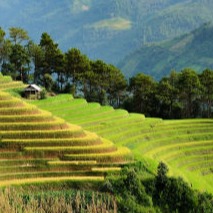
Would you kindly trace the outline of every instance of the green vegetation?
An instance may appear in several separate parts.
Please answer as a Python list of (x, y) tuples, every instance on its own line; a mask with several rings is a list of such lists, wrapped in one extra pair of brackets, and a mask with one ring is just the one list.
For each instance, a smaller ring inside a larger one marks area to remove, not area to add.
[[(136, 212), (176, 211), (182, 212), (198, 208), (198, 203), (205, 202), (201, 208), (211, 209), (211, 195), (205, 193), (213, 193), (212, 170), (212, 149), (213, 141), (211, 113), (212, 97), (212, 70), (205, 70), (199, 76), (191, 69), (185, 69), (179, 74), (173, 71), (168, 78), (164, 78), (158, 83), (148, 76), (140, 74), (130, 79), (130, 87), (132, 96), (125, 104), (132, 100), (136, 111), (148, 113), (164, 109), (163, 113), (169, 117), (177, 116), (190, 118), (200, 114), (210, 119), (163, 120), (159, 118), (148, 118), (141, 114), (129, 113), (122, 109), (115, 109), (110, 106), (102, 106), (97, 103), (89, 103), (84, 99), (76, 99), (69, 94), (56, 96), (41, 100), (27, 102), (20, 98), (20, 90), (24, 85), (19, 82), (20, 87), (10, 78), (4, 78), (1, 74), (0, 79), (5, 87), (0, 90), (0, 134), (1, 138), (0, 145), (0, 172), (0, 187), (6, 187), (12, 185), (16, 186), (33, 185), (39, 186), (49, 184), (60, 184), (68, 182), (78, 183), (83, 182), (91, 182), (95, 185), (104, 181), (107, 175), (110, 182), (106, 182), (103, 190), (115, 194), (119, 212), (128, 212), (131, 208)], [(115, 103), (119, 106), (120, 99), (124, 94), (123, 86), (119, 88), (114, 85), (115, 92), (105, 90), (111, 82), (108, 78), (116, 72), (119, 76), (117, 80), (122, 78), (116, 68), (101, 61), (90, 62), (76, 49), (72, 49), (66, 54), (67, 60), (67, 69), (71, 75), (72, 84), (71, 88), (75, 96), (82, 88), (90, 101), (98, 97), (100, 104), (110, 100), (111, 104)], [(122, 176), (122, 166), (134, 160), (143, 163), (143, 175), (139, 179), (133, 171)], [(155, 179), (157, 166), (159, 161), (163, 161), (169, 166), (169, 176), (181, 177), (185, 180), (166, 176), (167, 168), (163, 163), (163, 176), (158, 173)], [(38, 71), (38, 79), (42, 80), (47, 89), (51, 88), (52, 82), (50, 76)], [(91, 80), (96, 80), (92, 83), (84, 81), (87, 75), (82, 71), (86, 68), (91, 67)], [(43, 34), (41, 43), (49, 42), (51, 47), (57, 47), (47, 34)], [(170, 197), (169, 192), (176, 188), (180, 190), (176, 200)], [(40, 65), (40, 69), (52, 69), (51, 60), (49, 65), (45, 63), (48, 57)], [(99, 91), (94, 97), (91, 89)], [(59, 89), (64, 83), (57, 81)], [(75, 57), (79, 60), (77, 63), (72, 61)], [(3, 89), (8, 90), (11, 94), (2, 91)], [(48, 47), (46, 54), (50, 54)], [(116, 190), (112, 192), (112, 185)], [(166, 195), (162, 189), (166, 190)], [(38, 108), (31, 104), (39, 106)]]
[(146, 45), (137, 50), (130, 54), (121, 61), (117, 66), (122, 70), (126, 77), (131, 77), (136, 74), (142, 72), (146, 74), (151, 75), (154, 79), (159, 80), (164, 76), (167, 76), (171, 70), (180, 71), (186, 67), (190, 67), (200, 73), (206, 68), (213, 69), (212, 56), (212, 39), (213, 27), (211, 23), (205, 24), (197, 29), (184, 35), (180, 36), (168, 41), (160, 42)]
[(54, 97), (49, 97), (48, 99), (29, 102), (35, 104), (41, 108), (47, 109), (55, 115), (60, 116), (68, 122), (81, 125), (84, 129), (95, 132), (99, 135), (112, 141), (119, 146), (127, 146), (134, 154), (135, 159), (142, 161), (151, 172), (155, 173), (158, 160), (166, 162), (170, 169), (170, 175), (182, 177), (195, 188), (204, 191), (213, 192), (212, 171), (212, 156), (213, 136), (212, 132), (213, 128), (213, 123), (212, 119), (196, 119), (174, 120), (164, 120), (157, 118), (146, 118), (140, 114), (135, 114), (124, 112), (126, 111), (115, 110), (111, 107), (103, 107), (95, 103), (88, 103), (81, 99), (74, 99), (69, 96), (71, 95), (61, 95)]
[(87, 56), (82, 54), (78, 48), (70, 48), (64, 53), (59, 49), (58, 44), (54, 42), (50, 35), (46, 33), (42, 33), (39, 45), (33, 42), (29, 38), (27, 33), (24, 29), (11, 27), (9, 30), (9, 38), (7, 38), (4, 30), (0, 28), (0, 45), (2, 46), (2, 50), (0, 53), (0, 61), (3, 61), (0, 65), (2, 75), (9, 75), (14, 80), (22, 80), (15, 83), (11, 82), (9, 78), (3, 79), (0, 89), (15, 87), (20, 88), (25, 86), (19, 82), (30, 83), (34, 83), (44, 87), (47, 90), (42, 90), (41, 95), (41, 99), (45, 98), (47, 92), (55, 92), (59, 93), (63, 92), (68, 93), (72, 93), (75, 97), (82, 93), (87, 100), (94, 101), (104, 104), (109, 104), (119, 106), (121, 103), (123, 98), (123, 94), (127, 85), (127, 82), (120, 70), (111, 64), (108, 64), (101, 60), (92, 61)]
[[(37, 192), (31, 193), (26, 191), (25, 189), (7, 188), (2, 192), (0, 190), (0, 207), (2, 212), (7, 212), (14, 213), (18, 212), (27, 213), (32, 212), (41, 213), (46, 212), (57, 213), (68, 212), (73, 213), (71, 212), (91, 213), (102, 212), (117, 213), (117, 208), (116, 203), (113, 197), (108, 194), (100, 193), (95, 193), (91, 191), (86, 191), (82, 192), (77, 190), (63, 190), (62, 186), (61, 189), (55, 190), (49, 191), (47, 190), (42, 192)], [(49, 184), (49, 188), (52, 186)]]
[[(28, 30), (34, 41), (38, 41), (42, 30), (51, 34), (53, 38), (57, 41), (62, 49), (65, 50), (73, 44), (90, 57), (94, 59), (100, 58), (108, 62), (117, 64), (123, 58), (143, 45), (161, 41), (167, 40), (191, 31), (205, 23), (213, 21), (213, 17), (212, 13), (213, 3), (209, 0), (194, 0), (196, 1), (181, 0), (177, 1), (165, 0), (161, 1), (157, 0), (142, 0), (138, 1), (134, 0), (110, 0), (106, 1), (102, 0), (61, 0), (60, 2), (55, 0), (47, 1), (38, 0), (35, 2), (28, 1), (21, 5), (21, 0), (17, 0), (14, 2), (2, 2), (1, 17), (2, 23), (2, 27), (7, 28), (11, 26), (21, 26)], [(107, 26), (111, 26), (111, 21), (119, 23), (119, 27), (113, 28), (114, 27), (100, 28), (92, 27), (97, 24), (107, 21)], [(132, 26), (126, 30), (120, 30), (120, 28), (129, 27), (129, 20)], [(118, 21), (120, 18), (128, 23)], [(149, 69), (138, 71), (151, 71)], [(146, 62), (150, 62), (150, 57)]]
[[(6, 92), (0, 91), (0, 122), (1, 146), (0, 159), (0, 185), (4, 188), (0, 195), (2, 208), (11, 212), (21, 208), (23, 212), (29, 212), (32, 208), (38, 212), (48, 211), (52, 205), (58, 212), (78, 208), (77, 212), (96, 211), (97, 208), (115, 212), (185, 212), (193, 212), (196, 208), (197, 212), (212, 212), (212, 195), (206, 192), (213, 193), (212, 184), (212, 119), (163, 120), (158, 118), (147, 118), (141, 114), (129, 113), (124, 110), (116, 110), (109, 106), (102, 106), (96, 103), (88, 103), (83, 99), (75, 99), (70, 95), (60, 95), (42, 100), (26, 102), (17, 97), (20, 90), (13, 86), (12, 82), (8, 81), (11, 94), (15, 94), (16, 98)], [(74, 193), (75, 200), (70, 201), (73, 191), (67, 196), (66, 191), (69, 187), (80, 189), (81, 192)], [(136, 163), (128, 168), (121, 169), (123, 165), (133, 160), (130, 150), (132, 150)], [(105, 194), (97, 194), (91, 197), (91, 189), (103, 192)], [(18, 186), (17, 190), (11, 192), (8, 186)], [(57, 118), (52, 115), (59, 115), (70, 123), (66, 123), (61, 118)], [(182, 177), (185, 181), (180, 178), (167, 177), (168, 167), (170, 176)], [(47, 205), (53, 195), (54, 198), (51, 205)], [(157, 163), (163, 160), (168, 166), (162, 163)], [(39, 108), (47, 109), (53, 114)], [(76, 206), (77, 197), (80, 204)], [(25, 190), (20, 192), (20, 186)], [(35, 194), (43, 191), (42, 195)], [(39, 109), (31, 104), (38, 105)], [(78, 122), (83, 127), (77, 126)], [(92, 133), (87, 131), (92, 131), (99, 134)], [(118, 148), (112, 142), (117, 143)], [(29, 192), (32, 187), (33, 193)], [(5, 78), (0, 75), (1, 80)], [(11, 200), (7, 201), (9, 195)], [(59, 188), (63, 191), (58, 192)]]
[(205, 118), (203, 117), (212, 118), (212, 109), (211, 111), (213, 93), (212, 86), (213, 78), (213, 74), (212, 70), (208, 69), (204, 70), (201, 74), (197, 74), (193, 69), (189, 68), (185, 68), (179, 73), (172, 71), (169, 76), (163, 78), (157, 83), (151, 76), (140, 73), (130, 78), (130, 82), (129, 89), (133, 96), (128, 97), (124, 103), (124, 108), (128, 109), (128, 111), (144, 113), (147, 116), (152, 116), (170, 119), (179, 118)]
[[(143, 176), (145, 173), (149, 173), (142, 163), (138, 162), (133, 165), (128, 166), (121, 170), (117, 168), (120, 177), (115, 179), (113, 176), (108, 176), (106, 180), (94, 185), (93, 181), (88, 178), (86, 183), (84, 178), (70, 182), (67, 178), (63, 183), (59, 180), (64, 178), (58, 178), (59, 181), (52, 179), (45, 182), (45, 178), (39, 180), (39, 183), (31, 183), (27, 181), (20, 187), (7, 187), (0, 191), (0, 206), (4, 211), (15, 212), (19, 211), (24, 212), (71, 212), (111, 212), (115, 213), (119, 212), (126, 213), (132, 212), (136, 213), (159, 212), (200, 212), (211, 213), (213, 208), (212, 195), (207, 193), (202, 193), (192, 190), (190, 186), (180, 178), (176, 179), (167, 176), (168, 168), (164, 163), (160, 162), (157, 169), (157, 175), (155, 176), (150, 173), (150, 178), (145, 180)], [(91, 182), (93, 189), (100, 191), (98, 193), (91, 190)], [(100, 170), (104, 170), (104, 168), (99, 168)]]
[[(33, 82), (46, 88), (41, 95), (43, 100), (47, 93), (53, 95), (56, 93), (68, 93), (73, 95), (73, 97), (83, 97), (89, 102), (97, 102), (103, 105), (110, 105), (116, 108), (123, 108), (131, 112), (143, 113), (146, 116), (174, 119), (172, 118), (183, 118), (212, 117), (211, 107), (213, 102), (212, 98), (213, 91), (212, 87), (213, 81), (213, 71), (210, 69), (203, 70), (201, 74), (197, 74), (195, 70), (191, 68), (183, 68), (181, 72), (171, 71), (170, 75), (163, 77), (159, 82), (155, 81), (153, 77), (140, 73), (130, 78), (128, 83), (124, 76), (118, 68), (101, 60), (91, 61), (87, 56), (82, 54), (78, 48), (72, 48), (64, 53), (59, 49), (58, 44), (55, 43), (48, 33), (41, 34), (40, 44), (36, 44), (30, 41), (26, 31), (19, 28), (9, 28), (10, 39), (6, 39), (4, 30), (0, 29), (0, 42), (3, 47), (4, 51), (0, 53), (0, 57), (3, 62), (1, 66), (2, 73), (9, 75), (15, 80), (19, 79), (26, 83)], [(20, 88), (24, 86), (20, 81), (10, 83), (10, 79), (6, 78), (0, 88)], [(209, 26), (205, 24), (201, 37), (205, 38), (206, 34), (210, 36), (213, 34), (208, 32)], [(178, 50), (178, 46), (183, 46), (181, 44), (172, 47), (178, 55), (182, 49)], [(191, 45), (194, 41), (186, 39), (186, 46)], [(121, 110), (116, 112), (118, 117), (126, 112)], [(0, 104), (6, 106), (13, 103), (5, 101)], [(34, 72), (29, 72), (31, 62), (34, 67)], [(194, 39), (198, 41), (200, 37), (195, 32)], [(75, 114), (79, 124), (78, 115), (79, 114)], [(95, 123), (97, 118), (92, 118)], [(18, 49), (21, 48), (21, 53)], [(201, 56), (206, 54), (202, 53)]]
[(201, 193), (197, 191), (192, 190), (190, 186), (180, 178), (172, 178), (167, 176), (168, 168), (164, 163), (160, 162), (157, 168), (157, 176), (144, 180), (144, 172), (147, 173), (147, 172), (143, 166), (139, 161), (138, 163), (125, 169), (121, 171), (120, 179), (115, 181), (116, 180), (109, 179), (104, 183), (101, 189), (106, 192), (113, 192), (116, 196), (118, 203), (118, 212), (128, 213), (129, 212), (139, 213), (154, 212), (207, 212), (211, 213), (213, 205), (212, 195), (207, 193)]
[(127, 30), (131, 28), (131, 22), (128, 20), (122, 19), (124, 18), (117, 17), (119, 18), (115, 18), (103, 20), (96, 23), (91, 27), (100, 28), (107, 28), (115, 30)]

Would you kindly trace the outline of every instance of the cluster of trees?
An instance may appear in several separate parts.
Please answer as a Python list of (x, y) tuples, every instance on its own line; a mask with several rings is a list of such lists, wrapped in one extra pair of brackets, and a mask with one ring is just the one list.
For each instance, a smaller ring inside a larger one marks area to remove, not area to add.
[(130, 83), (129, 88), (132, 93), (132, 96), (126, 104), (126, 108), (130, 111), (134, 111), (144, 113), (147, 115), (155, 116), (165, 118), (179, 118), (208, 117), (212, 117), (213, 89), (213, 71), (209, 69), (204, 70), (201, 74), (197, 74), (193, 69), (189, 68), (185, 68), (179, 73), (172, 71), (168, 77), (164, 77), (158, 82), (154, 81), (153, 77), (142, 74), (138, 74), (130, 79)]
[(64, 53), (59, 49), (58, 44), (54, 42), (50, 35), (46, 33), (42, 33), (39, 45), (34, 43), (29, 37), (27, 32), (23, 29), (19, 28), (9, 28), (9, 38), (5, 38), (6, 34), (4, 30), (0, 28), (0, 52), (1, 72), (6, 75), (10, 75), (15, 80), (21, 80), (26, 83), (31, 82), (35, 83), (44, 87), (49, 91), (60, 92), (70, 92), (74, 95), (82, 95), (89, 101), (97, 101), (103, 104), (120, 105), (120, 97), (127, 86), (127, 82), (120, 70), (114, 66), (106, 63), (101, 60), (92, 61), (87, 56), (82, 54), (79, 49), (73, 48)]
[(213, 89), (213, 71), (209, 69), (204, 70), (200, 75), (193, 70), (189, 68), (184, 69), (180, 72), (172, 71), (168, 77), (163, 77), (158, 83), (150, 76), (141, 73), (130, 78), (128, 83), (121, 71), (116, 67), (101, 60), (92, 61), (86, 55), (82, 54), (78, 48), (72, 48), (64, 53), (59, 49), (58, 44), (54, 42), (50, 35), (43, 33), (39, 44), (34, 43), (29, 37), (27, 32), (23, 29), (14, 27), (9, 29), (9, 37), (7, 38), (4, 30), (0, 28), (0, 52), (1, 72), (7, 75), (11, 75), (14, 80), (21, 80), (26, 83), (31, 82), (35, 83), (46, 88), (47, 91), (60, 92), (67, 92), (71, 93), (75, 96), (83, 96), (88, 101), (95, 101), (103, 104), (109, 104), (115, 107), (122, 107), (131, 112), (137, 112), (145, 114), (147, 116), (154, 116), (166, 118), (212, 117)]
[(131, 212), (138, 213), (148, 212), (152, 213), (157, 212), (174, 212), (179, 213), (200, 212), (211, 213), (213, 208), (213, 196), (205, 192), (203, 193), (192, 189), (182, 178), (167, 177), (168, 169), (167, 165), (162, 162), (159, 163), (157, 170), (157, 175), (145, 180), (143, 179), (145, 171), (144, 170), (141, 162), (137, 162), (136, 164), (122, 170), (121, 174), (119, 179), (110, 179), (105, 182), (101, 190), (112, 194), (116, 197), (118, 208), (118, 212), (127, 213)]

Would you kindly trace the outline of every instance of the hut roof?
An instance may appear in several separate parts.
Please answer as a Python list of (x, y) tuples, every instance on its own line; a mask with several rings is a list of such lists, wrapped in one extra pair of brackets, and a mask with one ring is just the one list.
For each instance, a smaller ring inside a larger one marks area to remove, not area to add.
[(41, 90), (41, 88), (35, 84), (30, 84), (29, 86), (25, 88), (25, 91), (36, 91), (40, 92)]

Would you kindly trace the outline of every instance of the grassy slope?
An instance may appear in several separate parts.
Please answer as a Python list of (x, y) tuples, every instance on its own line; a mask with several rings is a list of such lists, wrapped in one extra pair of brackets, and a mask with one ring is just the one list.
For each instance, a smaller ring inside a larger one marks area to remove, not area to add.
[(143, 161), (149, 169), (154, 172), (159, 161), (163, 160), (167, 163), (170, 169), (170, 174), (172, 175), (184, 177), (193, 187), (203, 191), (207, 190), (209, 192), (213, 193), (213, 135), (213, 120), (207, 119), (181, 120), (163, 120), (156, 118), (146, 118), (142, 115), (136, 114), (129, 114), (123, 110), (115, 110), (110, 107), (102, 107), (96, 103), (88, 103), (83, 99), (72, 99), (70, 95), (61, 95), (59, 96), (40, 101), (31, 101), (42, 109), (47, 109), (55, 115), (62, 117), (68, 122), (81, 125), (85, 129), (95, 132), (101, 136), (111, 140), (119, 146), (126, 146), (131, 149), (134, 154), (136, 159)]
[[(88, 104), (84, 99), (74, 99), (69, 95), (62, 95), (39, 101), (29, 101), (42, 108), (51, 111), (55, 115), (60, 116), (70, 123), (82, 125), (87, 130), (93, 131), (106, 138), (114, 142), (119, 146), (127, 146), (134, 152), (135, 158), (141, 160), (146, 165), (148, 169), (154, 173), (159, 160), (163, 160), (170, 166), (170, 174), (175, 175), (179, 175), (183, 177), (197, 189), (213, 192), (212, 188), (213, 142), (213, 136), (212, 132), (213, 128), (213, 121), (209, 119), (179, 120), (164, 120), (157, 118), (146, 118), (140, 114), (129, 114), (124, 110), (115, 110), (111, 107), (107, 106), (103, 107), (96, 103), (92, 103)], [(26, 128), (25, 121), (20, 125), (11, 124), (1, 125), (2, 130), (1, 134), (8, 135), (7, 129), (18, 129), (13, 133), (13, 137), (21, 136), (20, 131)], [(1, 153), (1, 157), (11, 158), (10, 162), (2, 161), (2, 171), (10, 172), (6, 167), (8, 163), (12, 166), (10, 169), (12, 173), (14, 164), (18, 165), (24, 162), (12, 158), (15, 153)], [(44, 140), (47, 144), (44, 148), (45, 153), (50, 153), (67, 149), (61, 144), (60, 150), (56, 150), (59, 142), (52, 139)], [(32, 143), (28, 138), (19, 140), (20, 145), (24, 143), (26, 147), (25, 151), (33, 153), (37, 151), (37, 144), (41, 144), (41, 140), (37, 139), (36, 143), (32, 147)], [(28, 113), (36, 108), (30, 107), (25, 110), (8, 110), (3, 107), (0, 113)], [(62, 161), (54, 161), (50, 165), (56, 168), (62, 166), (66, 168), (70, 166), (70, 163)], [(6, 143), (10, 142), (10, 147), (16, 148), (17, 139), (11, 139), (11, 135), (9, 140), (4, 139)], [(3, 106), (8, 105), (8, 100), (11, 98), (2, 93), (2, 98), (4, 101), (0, 104)], [(61, 121), (59, 120), (55, 123), (50, 124), (43, 126), (47, 129), (52, 128), (52, 125), (61, 125)], [(69, 160), (75, 156), (65, 152), (64, 160)], [(90, 157), (89, 165), (95, 168), (94, 164), (94, 159)], [(71, 162), (72, 166), (77, 165), (82, 165), (81, 161)], [(13, 120), (26, 118), (26, 116), (15, 116)], [(10, 83), (10, 79), (5, 78), (4, 85)], [(114, 159), (119, 158), (120, 153), (114, 154)], [(36, 125), (28, 126), (29, 131), (32, 127), (37, 129)], [(90, 136), (85, 140), (80, 140), (84, 143), (87, 139), (89, 143), (93, 142), (88, 140)], [(50, 148), (53, 141), (56, 148)], [(14, 99), (13, 104), (16, 105), (18, 99)], [(17, 84), (11, 84), (10, 87), (17, 87)], [(104, 155), (105, 160), (111, 156)], [(35, 119), (46, 120), (43, 117)], [(35, 115), (28, 115), (29, 119)], [(82, 148), (76, 146), (77, 150)], [(96, 156), (102, 159), (103, 156)], [(21, 170), (17, 166), (17, 171)], [(18, 158), (19, 153), (15, 154)], [(148, 175), (144, 174), (145, 179)], [(98, 145), (95, 149), (99, 149)], [(7, 116), (3, 119), (8, 119)], [(15, 93), (10, 91), (14, 95)]]

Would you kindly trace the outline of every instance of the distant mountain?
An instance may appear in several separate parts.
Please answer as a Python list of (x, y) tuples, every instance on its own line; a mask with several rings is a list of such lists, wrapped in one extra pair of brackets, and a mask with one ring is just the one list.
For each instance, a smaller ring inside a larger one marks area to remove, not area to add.
[(199, 72), (207, 68), (213, 69), (213, 25), (209, 23), (204, 25), (196, 30), (169, 41), (163, 42), (157, 44), (149, 45), (145, 46), (134, 52), (125, 58), (119, 65), (119, 66), (126, 75), (126, 76), (130, 77), (134, 75), (139, 72), (143, 72), (152, 76), (157, 80), (169, 74), (171, 70), (179, 71), (184, 68), (190, 67)]
[(205, 23), (213, 20), (213, 0), (106, 0), (38, 0), (34, 1), (30, 0), (15, 0), (11, 1), (5, 0), (1, 0), (0, 9), (0, 19), (1, 27), (5, 30), (12, 26), (21, 27), (27, 30), (29, 34), (36, 42), (40, 40), (41, 33), (46, 32), (50, 34), (55, 41), (59, 43), (60, 48), (65, 51), (71, 47), (77, 47), (91, 58), (99, 58), (111, 63), (116, 63), (129, 53), (145, 44), (162, 41), (173, 38), (177, 36), (195, 29)]

